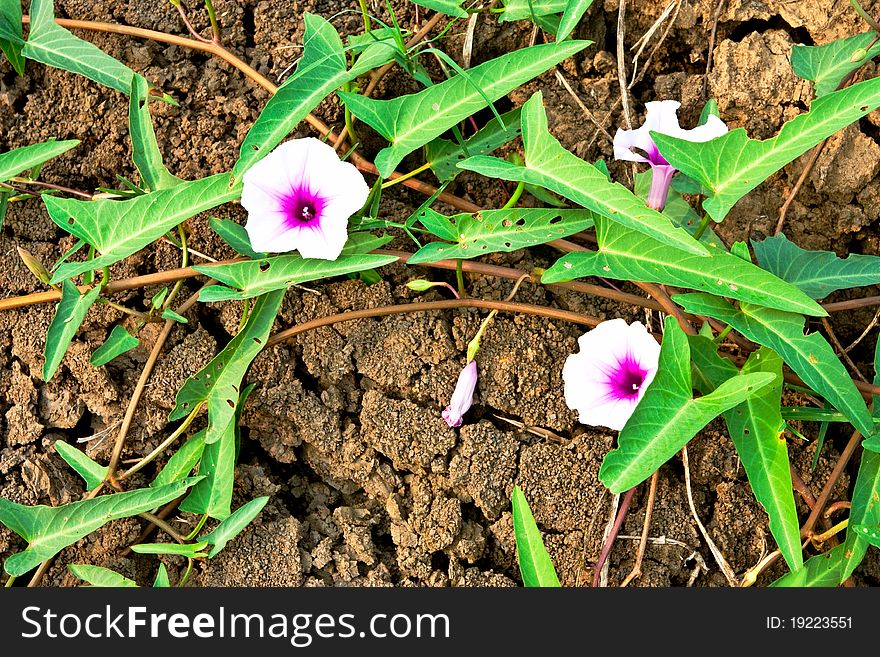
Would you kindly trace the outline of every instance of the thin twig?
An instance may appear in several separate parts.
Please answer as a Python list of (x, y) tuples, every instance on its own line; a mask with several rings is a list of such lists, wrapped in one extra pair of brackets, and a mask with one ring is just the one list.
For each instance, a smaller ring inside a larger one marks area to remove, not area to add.
[(578, 106), (591, 122), (596, 126), (597, 130), (603, 134), (609, 141), (613, 140), (611, 135), (586, 106), (572, 88), (558, 66), (554, 68), (554, 73), (557, 79), (566, 90)]
[(703, 80), (702, 94), (705, 99), (707, 95), (708, 79), (713, 62), (715, 42), (717, 34), (717, 29), (721, 13), (725, 4), (726, 0), (718, 0), (713, 16), (712, 26), (709, 39), (706, 68)]
[(803, 169), (797, 180), (780, 209), (776, 226), (774, 232), (774, 236), (778, 235), (782, 232), (787, 213), (790, 206), (794, 200), (803, 184), (810, 175), (821, 152), (829, 139), (825, 139), (812, 149)]
[(624, 53), (625, 21), (626, 0), (619, 0), (616, 42), (617, 48), (618, 80), (621, 93), (621, 101), (623, 109), (624, 117), (627, 129), (632, 129), (632, 125), (627, 86)]
[(861, 442), (861, 435), (858, 431), (854, 431), (850, 439), (838, 459), (815, 504), (812, 509), (808, 518), (801, 529), (801, 537), (807, 537), (812, 532), (824, 509), (831, 495), (833, 489), (838, 481), (850, 459)]
[[(631, 502), (637, 487), (633, 487), (624, 493), (620, 502), (620, 505), (613, 523), (610, 528), (606, 527), (606, 535), (604, 543), (594, 568), (593, 587), (603, 586), (607, 586), (607, 560), (616, 538), (627, 514)], [(602, 571), (606, 571), (606, 578), (603, 582)], [(615, 500), (619, 499), (620, 495), (616, 495)]]
[(847, 352), (840, 343), (827, 317), (822, 317), (821, 320), (824, 327), (835, 348), (842, 357), (862, 382), (867, 382), (867, 380), (858, 367), (852, 360)]
[(877, 324), (880, 319), (880, 309), (874, 315), (871, 321), (857, 338), (848, 346), (844, 349), (844, 353), (848, 353), (862, 341)]
[(625, 587), (633, 580), (641, 576), (641, 568), (646, 548), (655, 499), (659, 470), (656, 470), (651, 478), (648, 499), (642, 533), (635, 563), (632, 569), (620, 586)]

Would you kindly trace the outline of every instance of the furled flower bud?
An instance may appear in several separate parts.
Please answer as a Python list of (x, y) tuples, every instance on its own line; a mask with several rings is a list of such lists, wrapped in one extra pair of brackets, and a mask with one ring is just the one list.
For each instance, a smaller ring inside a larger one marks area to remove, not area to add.
[(478, 377), (477, 362), (471, 359), (460, 374), (449, 405), (442, 411), (442, 416), (449, 427), (458, 427), (462, 425), (464, 415), (471, 407)]

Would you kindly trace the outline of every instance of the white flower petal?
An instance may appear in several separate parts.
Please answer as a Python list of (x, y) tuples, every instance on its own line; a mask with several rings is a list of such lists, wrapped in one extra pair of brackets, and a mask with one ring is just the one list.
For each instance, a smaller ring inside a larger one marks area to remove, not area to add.
[(282, 210), (267, 207), (256, 211), (250, 209), (249, 217), (245, 227), (252, 249), (257, 252), (283, 252), (296, 247), (284, 248), (286, 242), (279, 238), (290, 232), (286, 227), (287, 213)]
[(295, 247), (304, 258), (315, 258), (335, 261), (340, 254), (348, 238), (347, 229), (347, 218), (340, 220), (336, 218), (330, 219), (322, 219), (319, 223), (298, 228), (297, 243)]

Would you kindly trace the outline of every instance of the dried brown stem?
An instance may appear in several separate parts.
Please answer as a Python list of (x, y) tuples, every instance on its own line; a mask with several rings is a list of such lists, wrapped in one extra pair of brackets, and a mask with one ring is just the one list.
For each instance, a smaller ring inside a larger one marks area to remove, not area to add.
[(646, 513), (636, 559), (635, 563), (632, 569), (620, 586), (625, 587), (633, 580), (641, 576), (641, 565), (643, 561), (647, 543), (653, 509), (655, 502), (657, 483), (659, 475), (659, 469), (651, 477)]
[(801, 530), (801, 536), (806, 537), (811, 534), (824, 509), (831, 495), (831, 493), (848, 463), (861, 441), (861, 434), (855, 430), (837, 461), (831, 473), (814, 505), (808, 518)]
[(594, 573), (592, 587), (598, 587), (602, 569), (605, 564), (628, 511), (631, 502), (634, 494), (637, 487), (633, 487), (626, 492), (623, 497), (621, 503), (610, 532), (606, 539), (594, 568)]

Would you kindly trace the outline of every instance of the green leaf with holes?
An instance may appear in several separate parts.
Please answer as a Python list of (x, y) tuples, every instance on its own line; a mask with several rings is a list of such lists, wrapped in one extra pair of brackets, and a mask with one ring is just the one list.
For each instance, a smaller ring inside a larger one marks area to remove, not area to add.
[(73, 446), (68, 444), (61, 440), (57, 440), (54, 444), (56, 451), (62, 459), (84, 479), (88, 490), (92, 490), (101, 484), (106, 478), (108, 472), (108, 468), (97, 463), (80, 450)]
[(836, 587), (841, 580), (840, 575), (844, 558), (845, 545), (838, 545), (827, 552), (812, 557), (805, 562), (803, 568), (789, 573), (773, 582), (770, 587)]
[(804, 334), (804, 316), (743, 303), (736, 309), (723, 299), (702, 293), (676, 294), (673, 298), (688, 312), (713, 317), (729, 324), (747, 338), (772, 349), (797, 373), (804, 382), (847, 416), (852, 424), (867, 437), (874, 433), (873, 420), (860, 393), (830, 345), (819, 333)]
[(237, 509), (217, 526), (213, 531), (200, 539), (213, 545), (208, 557), (213, 558), (251, 522), (262, 510), (268, 501), (269, 496), (262, 496), (248, 502)]
[(838, 40), (819, 46), (807, 46), (796, 44), (792, 47), (790, 62), (793, 70), (798, 77), (815, 82), (814, 93), (816, 97), (823, 96), (835, 91), (846, 75), (860, 67), (880, 53), (880, 42), (875, 43), (876, 33), (872, 30), (862, 34)]
[(558, 28), (556, 34), (556, 40), (561, 41), (565, 39), (574, 31), (584, 14), (592, 4), (594, 0), (568, 0)]
[(203, 429), (192, 436), (178, 449), (174, 453), (156, 477), (150, 484), (151, 487), (159, 487), (187, 478), (201, 457), (205, 447), (205, 441), (206, 431)]
[(304, 259), (298, 255), (292, 254), (256, 260), (247, 260), (217, 265), (196, 265), (194, 269), (219, 281), (227, 286), (216, 285), (208, 286), (201, 291), (199, 299), (204, 302), (213, 302), (234, 299), (245, 299), (265, 294), (275, 290), (284, 290), (292, 285), (381, 267), (397, 260), (396, 256), (368, 254), (341, 255), (334, 261), (310, 258)]
[(874, 526), (855, 524), (853, 527), (853, 532), (865, 540), (866, 542), (875, 547), (880, 548), (880, 526)]
[(560, 587), (560, 583), (554, 567), (545, 546), (529, 505), (522, 491), (519, 486), (514, 486), (512, 496), (512, 510), (514, 533), (517, 550), (517, 558), (524, 587)]
[(769, 372), (756, 372), (740, 375), (723, 382), (710, 394), (694, 398), (690, 362), (690, 349), (687, 337), (674, 317), (667, 317), (657, 373), (618, 437), (618, 448), (607, 454), (600, 468), (599, 478), (612, 492), (621, 493), (641, 483), (673, 456), (693, 437), (714, 418), (758, 393), (777, 378)]
[(305, 31), (303, 42), (303, 53), (295, 71), (269, 100), (242, 143), (238, 162), (234, 165), (233, 174), (237, 180), (255, 163), (273, 149), (316, 107), (330, 94), (348, 82), (392, 60), (397, 51), (393, 39), (381, 39), (366, 47), (349, 71), (346, 65), (346, 52), (338, 33), (328, 21), (314, 14), (304, 13)]
[(673, 225), (667, 217), (652, 209), (625, 187), (608, 179), (605, 173), (569, 152), (548, 132), (547, 119), (542, 103), (542, 96), (540, 92), (533, 95), (522, 107), (521, 120), (526, 163), (524, 167), (495, 157), (474, 156), (460, 163), (460, 168), (477, 172), (488, 177), (520, 182), (541, 187), (561, 195), (579, 205), (611, 219), (625, 227), (650, 236), (668, 246), (672, 246), (697, 255), (708, 255), (705, 249), (684, 230)]
[(779, 309), (819, 316), (828, 315), (818, 304), (794, 286), (758, 267), (718, 248), (709, 248), (710, 257), (693, 255), (672, 249), (664, 243), (625, 227), (604, 217), (596, 217), (596, 230), (599, 251), (585, 251), (566, 254), (549, 268), (541, 278), (544, 283), (556, 283), (589, 276), (599, 276), (612, 279), (651, 282), (699, 290)]
[(752, 241), (752, 246), (760, 266), (796, 286), (813, 299), (821, 299), (838, 290), (871, 285), (880, 283), (880, 257), (870, 255), (850, 254), (845, 258), (840, 258), (832, 251), (805, 251), (781, 234), (761, 241)]
[(583, 231), (593, 226), (594, 214), (587, 210), (564, 210), (537, 208), (509, 208), (511, 209), (488, 210), (473, 214), (459, 214), (448, 218), (428, 208), (418, 220), (433, 234), (452, 243), (432, 242), (426, 244), (407, 260), (410, 265), (437, 261), (448, 258), (467, 259), (495, 252), (509, 252), (525, 247), (538, 245)]
[(93, 587), (137, 588), (136, 582), (112, 570), (102, 567), (92, 565), (80, 564), (69, 564), (67, 568), (77, 577), (83, 580)]
[(24, 551), (14, 554), (7, 559), (4, 566), (7, 573), (16, 577), (24, 574), (55, 554), (114, 519), (128, 517), (152, 510), (179, 497), (197, 478), (154, 489), (142, 489), (112, 494), (71, 503), (57, 507), (21, 505), (0, 497), (0, 522), (28, 542), (28, 546)]
[(90, 361), (93, 366), (98, 367), (102, 366), (108, 362), (138, 346), (140, 343), (139, 339), (133, 336), (124, 328), (120, 325), (115, 325), (105, 342), (93, 352)]
[(787, 444), (780, 428), (783, 424), (780, 410), (782, 387), (782, 360), (776, 353), (764, 347), (753, 353), (740, 371), (730, 360), (719, 356), (712, 340), (702, 336), (689, 337), (693, 363), (695, 388), (703, 394), (709, 394), (724, 382), (752, 372), (769, 372), (775, 376), (774, 381), (740, 404), (724, 413), (728, 431), (743, 465), (754, 495), (768, 515), (771, 532), (790, 569), (797, 570), (803, 566), (799, 521), (793, 495)]
[(493, 117), (486, 125), (465, 141), (463, 146), (456, 142), (439, 137), (428, 143), (425, 149), (425, 157), (435, 175), (442, 182), (452, 181), (462, 170), (457, 167), (458, 162), (475, 155), (487, 155), (521, 135), (521, 110), (518, 108), (501, 115), (503, 123), (499, 123), (497, 118)]
[(211, 445), (226, 433), (235, 416), (243, 378), (250, 364), (265, 345), (284, 295), (283, 289), (268, 293), (257, 300), (242, 330), (199, 372), (188, 379), (177, 394), (175, 407), (169, 415), (169, 421), (184, 419), (199, 403), (208, 402), (208, 421), (206, 444)]
[(127, 95), (130, 91), (133, 77), (138, 75), (129, 68), (92, 44), (77, 37), (54, 22), (54, 0), (33, 0), (30, 6), (30, 34), (21, 54), (27, 58), (80, 75), (121, 92)]
[(82, 273), (110, 265), (129, 256), (150, 244), (187, 219), (199, 213), (238, 198), (240, 194), (240, 187), (229, 188), (229, 174), (218, 174), (207, 178), (181, 183), (172, 188), (159, 190), (127, 200), (109, 200), (85, 201), (42, 196), (50, 216), (58, 226), (94, 247), (102, 255), (85, 262), (72, 262), (61, 265), (54, 274), (52, 282), (57, 283)]
[(73, 148), (79, 144), (79, 140), (65, 140), (63, 141), (49, 141), (25, 146), (0, 154), (0, 182), (6, 181), (34, 167), (42, 164)]
[(140, 175), (141, 185), (152, 191), (174, 187), (183, 181), (169, 172), (164, 164), (153, 127), (149, 109), (148, 94), (149, 86), (146, 80), (140, 76), (134, 76), (131, 85), (129, 105), (129, 126), (132, 145), (132, 157)]
[(486, 98), (494, 102), (519, 86), (590, 45), (590, 41), (567, 41), (562, 43), (542, 44), (508, 53), (472, 68), (445, 81), (413, 94), (401, 96), (391, 100), (378, 100), (343, 92), (339, 94), (345, 104), (360, 120), (369, 125), (390, 142), (390, 146), (380, 151), (374, 161), (382, 178), (387, 178), (404, 157), (442, 134), (469, 116), (486, 107)]
[(880, 78), (872, 78), (814, 100), (809, 111), (785, 123), (777, 136), (766, 140), (750, 140), (743, 128), (738, 128), (708, 142), (697, 143), (653, 132), (651, 136), (663, 156), (675, 167), (707, 188), (710, 194), (703, 204), (703, 208), (712, 219), (719, 223), (740, 199), (763, 182), (771, 175), (839, 130), (859, 119), (880, 105)]
[(62, 288), (62, 296), (47, 332), (44, 352), (45, 360), (43, 370), (43, 381), (49, 381), (57, 371), (70, 344), (89, 310), (100, 294), (100, 286), (96, 286), (84, 294), (80, 294), (79, 289), (71, 281), (64, 281)]

